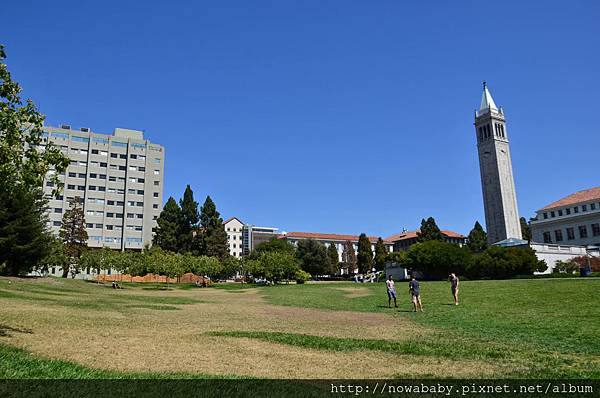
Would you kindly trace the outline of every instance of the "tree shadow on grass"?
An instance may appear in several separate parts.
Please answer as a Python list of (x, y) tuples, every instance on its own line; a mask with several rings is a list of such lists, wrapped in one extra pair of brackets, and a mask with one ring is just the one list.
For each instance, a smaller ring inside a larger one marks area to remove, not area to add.
[(23, 333), (28, 334), (33, 334), (33, 331), (30, 329), (19, 328), (8, 326), (9, 325), (0, 324), (0, 337), (11, 337), (11, 332)]

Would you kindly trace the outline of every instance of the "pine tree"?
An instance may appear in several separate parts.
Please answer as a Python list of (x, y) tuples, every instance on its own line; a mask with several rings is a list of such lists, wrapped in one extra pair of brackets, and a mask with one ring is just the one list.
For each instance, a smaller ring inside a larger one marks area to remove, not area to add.
[(359, 237), (358, 246), (358, 250), (357, 261), (358, 269), (360, 273), (365, 273), (370, 272), (373, 265), (373, 253), (371, 247), (371, 243), (366, 234), (362, 233)]
[(86, 244), (88, 236), (85, 226), (85, 216), (81, 204), (81, 200), (78, 196), (69, 200), (69, 208), (63, 215), (61, 228), (58, 235), (65, 245), (66, 254), (71, 258), (70, 264), (63, 268), (62, 278), (66, 278), (71, 268), (73, 276), (78, 270), (79, 261), (83, 252), (87, 248)]
[(417, 238), (418, 242), (422, 242), (434, 240), (440, 241), (444, 241), (444, 236), (441, 231), (437, 225), (435, 220), (432, 216), (427, 219), (428, 220), (422, 219), (421, 226), (420, 230), (417, 233)]
[(314, 276), (323, 275), (329, 273), (330, 263), (327, 250), (323, 244), (312, 239), (307, 239), (305, 240), (299, 240), (296, 252), (296, 257), (300, 263), (300, 267), (305, 271)]
[(480, 253), (486, 250), (488, 246), (487, 235), (485, 231), (481, 225), (477, 220), (473, 228), (470, 232), (468, 236), (468, 246), (471, 251), (475, 253)]
[(520, 217), (520, 221), (522, 233), (522, 239), (526, 240), (530, 242), (532, 238), (531, 229), (530, 225), (525, 218), (526, 217)]
[(357, 261), (356, 252), (353, 243), (350, 241), (346, 241), (343, 246), (342, 259), (343, 262), (348, 274), (354, 274), (357, 267)]
[(183, 197), (180, 201), (180, 206), (182, 215), (181, 220), (181, 224), (179, 232), (179, 251), (185, 253), (193, 250), (193, 231), (197, 226), (199, 221), (198, 202), (195, 201), (190, 185), (187, 185)]
[(180, 230), (183, 216), (180, 208), (173, 197), (169, 197), (160, 215), (157, 220), (157, 226), (155, 235), (153, 239), (153, 244), (166, 251), (177, 252), (179, 249), (179, 244)]
[(379, 237), (375, 247), (375, 256), (374, 260), (375, 268), (378, 272), (384, 270), (387, 259), (388, 252), (384, 243), (381, 237)]
[(332, 276), (333, 275), (337, 274), (339, 271), (339, 254), (335, 244), (334, 243), (330, 243), (327, 249), (327, 253), (329, 258), (329, 272)]
[(229, 254), (227, 239), (227, 234), (224, 227), (222, 218), (216, 209), (216, 205), (208, 195), (201, 209), (200, 216), (200, 232), (201, 252), (203, 255), (225, 259)]

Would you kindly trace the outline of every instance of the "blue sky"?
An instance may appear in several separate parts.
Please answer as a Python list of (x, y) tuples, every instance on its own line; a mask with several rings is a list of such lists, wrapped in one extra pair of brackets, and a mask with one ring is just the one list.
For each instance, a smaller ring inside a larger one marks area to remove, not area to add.
[(46, 116), (48, 125), (64, 123), (109, 133), (117, 126), (145, 130), (147, 138), (166, 147), (165, 202), (169, 195), (179, 198), (188, 182), (200, 203), (210, 193), (224, 217), (236, 216), (249, 223), (276, 226), (288, 231), (359, 233), (386, 236), (405, 228), (416, 229), (423, 217), (434, 216), (441, 227), (467, 233), (475, 221), (484, 219), (472, 112), (479, 104), (483, 80), (487, 80), (495, 101), (506, 111), (520, 213), (530, 218), (536, 209), (575, 191), (599, 185), (600, 113), (600, 2), (592, 1), (421, 1), (318, 1), (163, 2), (151, 5), (130, 1), (75, 2), (10, 1), (4, 4), (0, 40), (7, 48), (9, 69)]

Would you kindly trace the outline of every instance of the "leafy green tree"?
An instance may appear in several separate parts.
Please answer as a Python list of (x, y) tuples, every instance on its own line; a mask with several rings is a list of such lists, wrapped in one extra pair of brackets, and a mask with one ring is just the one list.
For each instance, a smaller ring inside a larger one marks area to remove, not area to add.
[(180, 201), (181, 215), (182, 213), (181, 224), (179, 232), (179, 252), (188, 252), (193, 250), (194, 239), (193, 238), (193, 230), (197, 228), (199, 220), (198, 203), (194, 199), (193, 192), (189, 184), (187, 185), (183, 197)]
[(469, 267), (471, 260), (471, 254), (469, 250), (450, 243), (433, 240), (415, 244), (411, 246), (407, 253), (407, 262), (408, 267), (414, 270), (419, 271), (428, 279), (443, 279), (447, 277), (449, 273), (464, 274), (465, 269)]
[(474, 253), (479, 253), (484, 251), (488, 246), (487, 238), (487, 234), (481, 225), (477, 220), (473, 228), (470, 232), (468, 236), (468, 246), (470, 250)]
[(327, 273), (331, 275), (336, 275), (339, 271), (339, 254), (335, 244), (331, 242), (327, 248), (327, 252), (329, 259), (329, 269)]
[(52, 235), (49, 240), (49, 245), (50, 249), (48, 254), (43, 258), (39, 265), (36, 269), (39, 272), (44, 273), (48, 272), (50, 268), (55, 267), (63, 268), (69, 265), (70, 259), (66, 252), (65, 246), (63, 242)]
[(407, 267), (408, 259), (408, 253), (405, 249), (401, 251), (397, 252), (391, 252), (387, 254), (387, 256), (386, 261), (389, 262), (398, 264), (406, 268)]
[(532, 239), (532, 236), (531, 229), (530, 225), (525, 218), (526, 217), (520, 217), (520, 222), (522, 233), (522, 239), (527, 240), (529, 243)]
[(534, 272), (544, 272), (547, 268), (546, 263), (542, 260), (538, 260), (533, 249), (529, 247), (524, 248), (518, 247), (505, 247), (491, 246), (482, 253), (474, 257), (472, 264), (467, 270), (467, 275), (472, 278), (504, 279), (520, 275), (530, 275)]
[(215, 204), (208, 195), (204, 204), (201, 208), (200, 219), (201, 253), (205, 255), (221, 259), (225, 259), (229, 254), (227, 239), (227, 234), (224, 227), (222, 218), (216, 208)]
[(388, 251), (381, 237), (379, 237), (375, 247), (375, 253), (374, 264), (377, 271), (381, 271), (384, 270), (387, 259)]
[[(80, 263), (81, 269), (87, 269), (94, 270), (98, 276), (102, 271), (106, 271), (112, 269), (118, 269), (116, 262), (122, 254), (107, 247), (103, 247), (100, 249), (90, 249), (84, 252), (81, 258)], [(121, 270), (125, 272), (125, 269)]]
[(29, 99), (24, 103), (20, 96), (21, 88), (12, 78), (5, 61), (6, 57), (4, 46), (0, 45), (0, 180), (2, 184), (0, 195), (0, 269), (11, 276), (25, 273), (40, 265), (40, 261), (50, 253), (49, 234), (46, 227), (46, 201), (43, 195), (42, 187), (45, 179), (54, 187), (54, 194), (58, 193), (62, 186), (59, 175), (67, 169), (70, 161), (54, 144), (48, 143), (42, 148), (44, 116), (38, 112), (33, 102)]
[(343, 246), (342, 259), (343, 267), (346, 268), (348, 274), (353, 274), (357, 268), (357, 261), (356, 252), (353, 243), (350, 241), (346, 241)]
[(287, 253), (275, 252), (266, 252), (261, 254), (257, 260), (250, 260), (248, 264), (248, 271), (255, 277), (262, 277), (275, 283), (284, 279), (294, 279), (299, 275), (303, 275), (298, 273), (300, 270), (297, 258)]
[(225, 279), (232, 278), (238, 275), (241, 270), (241, 266), (240, 261), (237, 257), (229, 256), (221, 261), (221, 267), (222, 269), (217, 276), (221, 279)]
[(301, 269), (315, 276), (318, 275), (323, 275), (329, 272), (330, 268), (330, 263), (326, 248), (323, 244), (312, 239), (307, 239), (305, 240), (299, 240), (296, 252), (296, 257), (299, 261)]
[(86, 243), (88, 236), (85, 226), (85, 216), (81, 205), (81, 201), (79, 197), (73, 197), (69, 202), (69, 208), (63, 215), (62, 224), (58, 235), (65, 245), (67, 255), (71, 258), (70, 264), (63, 268), (62, 278), (66, 278), (70, 270), (73, 276), (78, 272), (78, 267), (81, 256), (87, 247)]
[(216, 277), (223, 272), (224, 268), (222, 264), (216, 257), (202, 256), (195, 256), (193, 262), (193, 274), (201, 276), (208, 276), (212, 278)]
[(296, 248), (290, 243), (287, 240), (274, 237), (269, 240), (261, 243), (256, 246), (250, 256), (254, 256), (257, 257), (261, 254), (265, 252), (279, 252), (294, 255)]
[(157, 226), (155, 235), (153, 239), (153, 244), (166, 251), (177, 252), (179, 249), (181, 225), (183, 224), (183, 216), (179, 206), (173, 197), (169, 197), (157, 220)]
[(370, 272), (373, 266), (373, 253), (371, 247), (371, 243), (366, 234), (362, 233), (359, 237), (358, 246), (357, 263), (358, 269), (360, 273), (365, 273)]
[(437, 225), (435, 220), (432, 216), (427, 219), (428, 220), (422, 219), (421, 226), (420, 230), (417, 233), (417, 238), (418, 242), (435, 241), (444, 241), (444, 236), (441, 231)]

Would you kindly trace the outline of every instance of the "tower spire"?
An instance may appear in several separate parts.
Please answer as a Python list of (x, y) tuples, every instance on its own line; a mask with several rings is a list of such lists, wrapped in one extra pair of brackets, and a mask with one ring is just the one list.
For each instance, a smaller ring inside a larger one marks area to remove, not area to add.
[(481, 113), (480, 114), (489, 109), (491, 110), (498, 111), (498, 109), (495, 103), (487, 86), (487, 85), (486, 81), (483, 81), (483, 91), (479, 112)]

